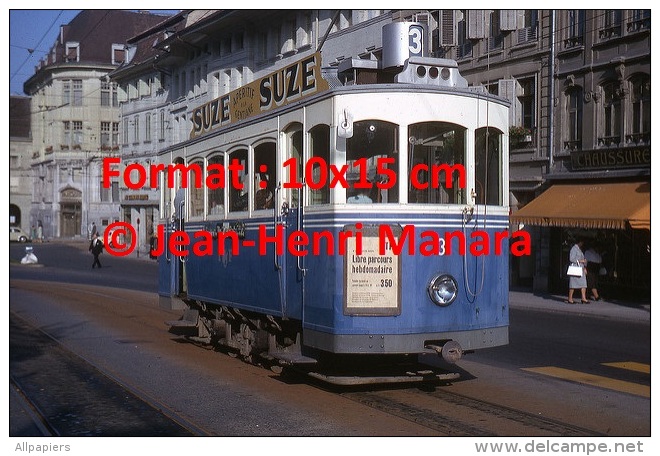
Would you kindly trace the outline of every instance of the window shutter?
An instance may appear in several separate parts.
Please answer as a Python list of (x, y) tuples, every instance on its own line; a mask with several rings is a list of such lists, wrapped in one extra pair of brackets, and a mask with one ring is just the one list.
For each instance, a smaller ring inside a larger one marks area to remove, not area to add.
[(522, 95), (522, 87), (516, 79), (503, 79), (498, 81), (498, 95), (510, 101), (511, 103), (509, 115), (510, 125), (521, 125), (522, 121), (522, 105), (517, 97)]
[(454, 10), (442, 10), (440, 20), (440, 46), (456, 46), (457, 42), (457, 23)]
[[(517, 10), (517, 27), (515, 28), (520, 29), (525, 28), (526, 24), (525, 23), (525, 10)], [(534, 26), (535, 24), (530, 23), (529, 26)]]
[(517, 29), (517, 10), (500, 10), (500, 29), (503, 31), (511, 31)]
[(468, 11), (468, 39), (482, 39), (486, 38), (485, 15), (485, 11), (483, 10)]

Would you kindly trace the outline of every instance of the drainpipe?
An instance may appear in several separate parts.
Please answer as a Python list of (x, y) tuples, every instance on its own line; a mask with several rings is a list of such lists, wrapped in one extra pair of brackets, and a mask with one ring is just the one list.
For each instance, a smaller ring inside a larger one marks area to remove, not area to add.
[(549, 174), (554, 166), (553, 150), (554, 148), (554, 109), (555, 89), (554, 80), (555, 58), (555, 10), (551, 10), (550, 21), (550, 52), (548, 69), (549, 67), (549, 126), (548, 149), (548, 172)]

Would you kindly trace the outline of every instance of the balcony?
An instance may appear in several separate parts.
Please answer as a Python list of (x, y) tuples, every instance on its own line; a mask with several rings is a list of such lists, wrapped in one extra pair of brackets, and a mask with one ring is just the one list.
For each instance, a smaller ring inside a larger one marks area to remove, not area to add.
[(621, 141), (621, 137), (619, 136), (604, 136), (598, 138), (598, 146), (610, 147), (619, 145)]
[(625, 141), (626, 145), (633, 145), (631, 144), (637, 145), (650, 144), (650, 138), (651, 136), (650, 132), (646, 132), (642, 133), (634, 133), (625, 135)]
[(574, 151), (581, 150), (582, 143), (581, 140), (567, 140), (569, 141), (564, 141), (564, 150), (570, 151)]

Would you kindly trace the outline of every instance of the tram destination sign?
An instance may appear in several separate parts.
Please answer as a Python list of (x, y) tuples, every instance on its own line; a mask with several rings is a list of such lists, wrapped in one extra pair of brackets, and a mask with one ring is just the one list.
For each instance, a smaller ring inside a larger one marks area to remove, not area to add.
[(208, 133), (216, 128), (246, 119), (312, 95), (328, 90), (328, 83), (321, 77), (321, 53), (317, 52), (228, 93), (194, 109), (192, 113), (192, 129), (190, 133), (190, 140)]

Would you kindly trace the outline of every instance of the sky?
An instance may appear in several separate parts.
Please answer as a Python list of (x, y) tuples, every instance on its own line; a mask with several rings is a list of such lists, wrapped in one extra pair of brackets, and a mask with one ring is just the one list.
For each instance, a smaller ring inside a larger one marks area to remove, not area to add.
[[(23, 91), (23, 85), (25, 81), (34, 75), (36, 67), (41, 59), (48, 53), (58, 36), (60, 26), (67, 24), (79, 13), (81, 9), (63, 9), (23, 10), (15, 8), (8, 11), (10, 38), (9, 55), (10, 53), (9, 86), (10, 94), (25, 95)], [(157, 13), (174, 13), (176, 10), (151, 10)]]
[(25, 95), (23, 91), (23, 83), (35, 74), (35, 68), (43, 57), (47, 54), (57, 38), (60, 26), (69, 23), (81, 10), (9, 10), (10, 50), (10, 69), (9, 73), (10, 81), (10, 94)]

